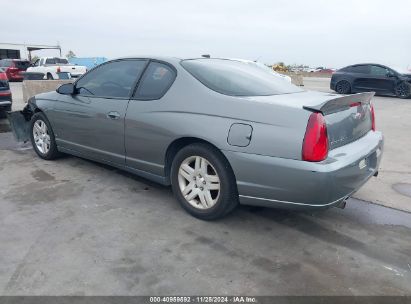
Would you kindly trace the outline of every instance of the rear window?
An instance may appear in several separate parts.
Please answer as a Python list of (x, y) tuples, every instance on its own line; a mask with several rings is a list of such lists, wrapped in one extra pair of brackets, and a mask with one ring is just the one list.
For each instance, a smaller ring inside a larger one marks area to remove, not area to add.
[(211, 59), (206, 58), (202, 59), (198, 59), (182, 60), (181, 65), (198, 80), (210, 89), (225, 95), (238, 96), (260, 96), (286, 94), (304, 91), (296, 86), (291, 84), (276, 76), (269, 73), (257, 66), (248, 64), (238, 61), (222, 59)]
[(29, 66), (30, 65), (29, 61), (14, 61), (15, 67), (21, 70), (26, 70)]
[(68, 64), (68, 60), (63, 58), (47, 58), (45, 64)]
[(10, 67), (12, 65), (12, 61), (10, 60), (0, 60), (0, 66), (3, 67)]

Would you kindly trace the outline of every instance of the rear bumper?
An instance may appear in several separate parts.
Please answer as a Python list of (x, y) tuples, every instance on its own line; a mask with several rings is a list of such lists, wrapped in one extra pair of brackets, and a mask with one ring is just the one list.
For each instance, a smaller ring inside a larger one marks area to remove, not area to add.
[(365, 182), (377, 172), (382, 155), (383, 147), (383, 138), (381, 132), (370, 132), (357, 141), (336, 149), (331, 150), (327, 159), (317, 163), (229, 151), (223, 151), (233, 168), (237, 181), (240, 203), (250, 205), (298, 209), (324, 208), (336, 205), (359, 189)]

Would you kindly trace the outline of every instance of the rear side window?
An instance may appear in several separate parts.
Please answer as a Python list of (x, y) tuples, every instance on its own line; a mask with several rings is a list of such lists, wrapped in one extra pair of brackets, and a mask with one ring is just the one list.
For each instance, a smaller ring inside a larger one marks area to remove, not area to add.
[(359, 66), (355, 66), (349, 67), (350, 70), (348, 71), (354, 73), (369, 74), (370, 72), (369, 66), (365, 65), (360, 65)]
[(176, 72), (169, 66), (165, 64), (158, 62), (151, 62), (145, 72), (141, 80), (136, 93), (134, 97), (138, 99), (149, 100), (160, 99), (167, 91), (171, 86), (176, 76)]

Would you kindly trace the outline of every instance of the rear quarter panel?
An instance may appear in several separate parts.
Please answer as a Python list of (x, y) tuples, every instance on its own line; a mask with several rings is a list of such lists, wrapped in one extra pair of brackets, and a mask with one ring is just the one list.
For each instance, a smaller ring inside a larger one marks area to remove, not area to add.
[[(190, 137), (197, 138), (207, 141), (221, 150), (233, 151), (294, 159), (301, 159), (301, 149), (306, 126), (310, 112), (297, 107), (282, 106), (263, 101), (255, 101), (248, 98), (233, 97), (220, 94), (209, 89), (202, 84), (181, 68), (173, 85), (164, 97), (158, 100), (130, 100), (125, 122), (126, 150), (128, 162), (134, 167), (157, 174), (163, 174), (166, 152), (171, 143), (179, 138)], [(250, 144), (245, 147), (230, 145), (227, 140), (230, 127), (235, 123), (249, 124), (253, 128)], [(275, 98), (290, 98), (291, 96), (282, 95)]]

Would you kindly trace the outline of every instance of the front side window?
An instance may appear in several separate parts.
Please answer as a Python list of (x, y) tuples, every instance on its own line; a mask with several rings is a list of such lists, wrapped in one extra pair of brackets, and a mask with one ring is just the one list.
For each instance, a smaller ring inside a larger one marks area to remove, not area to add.
[(144, 74), (141, 80), (138, 88), (134, 97), (138, 99), (150, 100), (159, 99), (165, 94), (172, 84), (176, 76), (174, 69), (167, 65), (162, 63), (153, 61), (149, 65)]
[(140, 76), (147, 62), (146, 60), (122, 60), (120, 61), (115, 61), (104, 64), (86, 74), (76, 82), (76, 88), (79, 94), (82, 95), (96, 97), (115, 97), (124, 98), (128, 97), (133, 87), (135, 82)]
[(225, 95), (238, 96), (258, 96), (275, 95), (302, 92), (303, 90), (264, 70), (257, 66), (244, 63), (239, 61), (220, 59), (192, 59), (182, 61), (181, 64), (186, 70), (198, 80), (210, 89)]
[(386, 68), (378, 66), (376, 66), (372, 65), (371, 68), (371, 75), (376, 76), (387, 76), (388, 72), (389, 72)]

